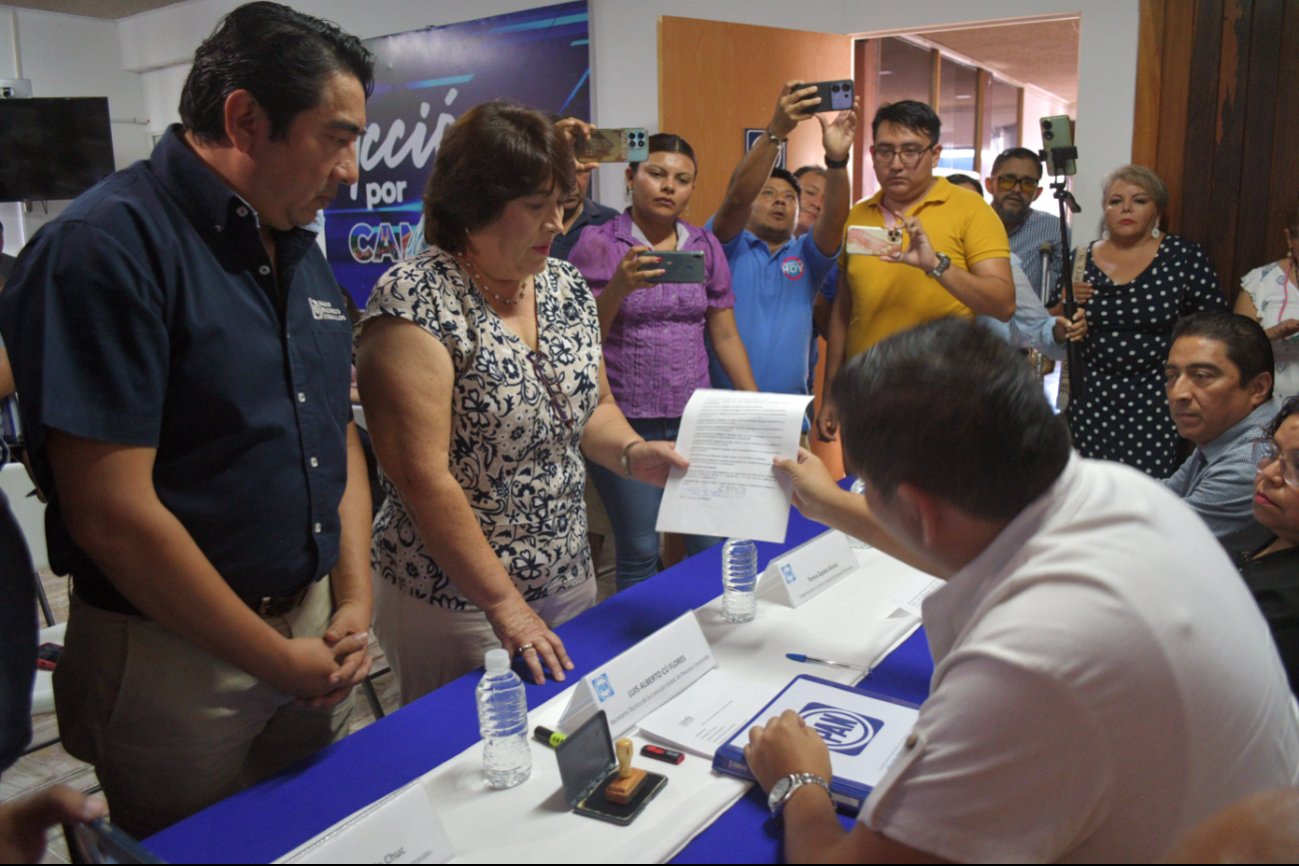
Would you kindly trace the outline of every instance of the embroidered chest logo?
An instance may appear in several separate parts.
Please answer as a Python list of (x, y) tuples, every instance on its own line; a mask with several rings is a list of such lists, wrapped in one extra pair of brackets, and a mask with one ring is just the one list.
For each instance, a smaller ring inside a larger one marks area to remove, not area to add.
[(803, 260), (797, 256), (789, 256), (782, 260), (781, 265), (781, 271), (787, 279), (798, 281), (803, 278), (805, 267)]
[(312, 298), (308, 299), (313, 317), (316, 321), (332, 321), (347, 322), (347, 317), (344, 312), (328, 302), (319, 300)]

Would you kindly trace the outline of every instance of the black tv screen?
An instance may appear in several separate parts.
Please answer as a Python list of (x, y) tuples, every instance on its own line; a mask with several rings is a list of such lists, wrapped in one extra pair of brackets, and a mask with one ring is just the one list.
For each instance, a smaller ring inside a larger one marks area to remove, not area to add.
[(107, 99), (102, 97), (69, 98), (0, 99), (0, 201), (73, 199), (115, 170)]

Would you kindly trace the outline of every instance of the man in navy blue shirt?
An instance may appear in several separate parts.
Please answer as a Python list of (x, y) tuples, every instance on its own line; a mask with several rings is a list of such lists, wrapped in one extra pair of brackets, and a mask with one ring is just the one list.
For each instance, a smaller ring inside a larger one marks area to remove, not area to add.
[[(851, 199), (846, 168), (857, 120), (857, 108), (842, 112), (829, 122), (825, 113), (815, 115), (821, 123), (826, 160), (823, 207), (810, 231), (794, 236), (798, 220), (799, 182), (786, 170), (773, 167), (780, 145), (816, 104), (815, 88), (783, 86), (772, 119), (765, 134), (743, 158), (733, 173), (724, 201), (707, 226), (721, 242), (731, 268), (736, 320), (760, 390), (803, 395), (809, 390), (809, 343), (813, 334), (813, 308), (819, 287), (837, 255)], [(718, 388), (731, 386), (717, 362), (712, 363), (712, 381)]]
[(351, 332), (341, 293), (311, 233), (302, 229), (342, 186), (357, 182), (356, 143), (363, 128), (374, 59), (358, 40), (335, 26), (276, 4), (255, 2), (232, 11), (198, 50), (181, 98), (182, 124), (169, 130), (150, 157), (96, 185), (34, 238), (0, 300), (0, 329), (10, 349), (34, 472), (47, 497), (51, 565), (72, 576), (74, 590), (63, 658), (54, 678), (62, 741), (71, 754), (94, 763), (117, 824), (136, 836), (147, 835), (309, 754), (345, 732), (352, 687), (365, 677), (371, 612), (368, 481), (349, 403)]

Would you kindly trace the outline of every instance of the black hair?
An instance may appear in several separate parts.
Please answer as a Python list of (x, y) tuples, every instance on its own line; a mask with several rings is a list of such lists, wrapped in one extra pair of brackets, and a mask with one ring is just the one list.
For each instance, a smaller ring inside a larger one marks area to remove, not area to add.
[[(696, 175), (698, 172), (698, 162), (692, 147), (685, 139), (678, 135), (667, 133), (657, 133), (648, 138), (648, 153), (662, 152), (675, 153), (680, 153), (688, 157), (694, 163)], [(633, 176), (639, 168), (640, 162), (629, 162), (629, 167)]]
[(842, 427), (843, 447), (848, 464), (887, 499), (906, 481), (980, 519), (1001, 520), (1013, 517), (1044, 492), (1058, 478), (1070, 458), (1070, 447), (1065, 429), (1048, 404), (1041, 387), (1022, 358), (994, 333), (970, 320), (946, 317), (893, 335), (851, 361), (833, 383), (833, 393)]
[(800, 179), (806, 174), (813, 173), (823, 177), (827, 176), (827, 169), (821, 166), (810, 164), (801, 167), (792, 173), (796, 179)]
[(991, 169), (990, 176), (996, 176), (1001, 166), (1007, 161), (1014, 159), (1023, 159), (1031, 161), (1036, 165), (1038, 179), (1042, 178), (1042, 165), (1038, 154), (1031, 150), (1023, 147), (1014, 147), (1003, 151), (995, 158)]
[(1284, 216), (1284, 227), (1288, 229), (1293, 237), (1299, 237), (1299, 197), (1287, 211)]
[(950, 183), (958, 185), (964, 185), (976, 192), (982, 197), (983, 195), (983, 189), (975, 178), (962, 174), (958, 173), (956, 174), (947, 175), (946, 179)]
[(423, 200), (426, 242), (452, 253), (464, 252), (468, 234), (498, 219), (509, 201), (556, 187), (568, 192), (576, 185), (576, 167), (571, 148), (550, 120), (539, 111), (505, 100), (497, 100), (472, 107), (446, 130), (425, 188)]
[(1277, 414), (1265, 429), (1266, 435), (1270, 438), (1274, 438), (1276, 434), (1286, 419), (1299, 412), (1299, 394), (1286, 398), (1283, 402), (1281, 407)]
[(296, 115), (319, 104), (325, 80), (335, 72), (356, 77), (368, 98), (373, 89), (373, 55), (356, 37), (342, 31), (336, 24), (310, 16), (277, 3), (253, 1), (230, 12), (197, 50), (181, 95), (180, 114), (184, 128), (203, 141), (220, 141), (226, 137), (224, 107), (226, 98), (235, 90), (248, 90), (269, 116), (272, 138), (283, 138)]
[[(1172, 333), (1172, 343), (1182, 337), (1199, 337), (1214, 340), (1223, 344), (1228, 360), (1238, 369), (1241, 388), (1245, 388), (1259, 375), (1265, 373), (1275, 376), (1275, 366), (1273, 349), (1265, 331), (1259, 323), (1248, 317), (1225, 311), (1203, 311), (1183, 316), (1175, 323)], [(1270, 387), (1267, 397), (1271, 397)]]
[(897, 102), (884, 104), (875, 113), (871, 127), (873, 140), (877, 135), (881, 124), (887, 122), (924, 135), (928, 138), (931, 147), (938, 143), (941, 131), (941, 123), (939, 117), (929, 105), (915, 100), (903, 100)]
[(783, 180), (791, 186), (797, 196), (801, 195), (801, 185), (796, 176), (787, 170), (779, 167), (773, 167), (770, 174), (770, 178)]

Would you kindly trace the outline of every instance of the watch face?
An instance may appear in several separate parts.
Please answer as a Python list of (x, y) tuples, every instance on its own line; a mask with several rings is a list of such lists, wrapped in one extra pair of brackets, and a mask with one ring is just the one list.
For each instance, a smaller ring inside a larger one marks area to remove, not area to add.
[(768, 798), (768, 805), (770, 810), (774, 812), (779, 804), (783, 801), (793, 781), (791, 777), (787, 776), (778, 780), (773, 786)]

